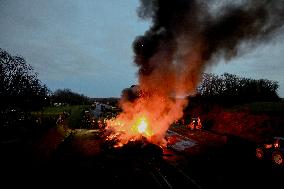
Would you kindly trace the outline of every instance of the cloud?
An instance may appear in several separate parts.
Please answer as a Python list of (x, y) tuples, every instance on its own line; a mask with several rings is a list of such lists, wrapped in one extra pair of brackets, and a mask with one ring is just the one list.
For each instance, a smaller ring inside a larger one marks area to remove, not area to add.
[[(148, 25), (143, 22), (137, 22), (136, 13), (136, 8), (138, 3), (131, 0), (123, 1), (109, 1), (99, 0), (95, 1), (89, 0), (83, 2), (81, 1), (56, 0), (44, 1), (31, 0), (27, 1), (16, 0), (2, 2), (0, 6), (0, 20), (1, 30), (0, 43), (2, 48), (8, 51), (12, 54), (18, 54), (24, 56), (28, 62), (32, 65), (39, 74), (39, 76), (49, 87), (54, 88), (58, 87), (62, 88), (67, 87), (84, 91), (88, 93), (87, 95), (96, 96), (98, 89), (84, 89), (79, 86), (90, 86), (94, 84), (99, 88), (104, 88), (103, 85), (111, 86), (112, 91), (107, 89), (101, 90), (99, 94), (108, 96), (119, 95), (121, 90), (131, 83), (136, 83), (135, 73), (136, 69), (132, 63), (132, 55), (131, 44), (134, 37), (145, 30)], [(86, 82), (86, 84), (80, 84), (80, 82)]]
[(213, 72), (217, 74), (222, 74), (226, 72), (238, 75), (244, 77), (259, 79), (263, 79), (262, 78), (271, 80), (278, 81), (280, 86), (278, 91), (280, 96), (284, 98), (284, 75), (283, 77), (284, 70), (284, 52), (283, 37), (279, 37), (269, 43), (264, 45), (264, 44), (260, 45), (253, 50), (248, 52), (237, 58), (230, 61), (230, 64), (223, 61), (218, 65), (216, 65), (208, 69), (207, 72)]

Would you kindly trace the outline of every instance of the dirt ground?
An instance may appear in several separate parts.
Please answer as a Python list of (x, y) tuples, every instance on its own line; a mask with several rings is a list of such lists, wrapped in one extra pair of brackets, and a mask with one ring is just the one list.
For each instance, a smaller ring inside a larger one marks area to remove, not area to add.
[[(1, 170), (3, 174), (1, 180), (11, 186), (19, 184), (29, 186), (37, 186), (38, 180), (45, 185), (56, 186), (71, 186), (78, 185), (82, 187), (94, 187), (103, 186), (107, 187), (142, 188), (179, 188), (183, 187), (198, 188), (270, 188), (280, 185), (284, 176), (283, 172), (283, 168), (275, 167), (268, 161), (258, 161), (254, 156), (254, 146), (247, 143), (217, 136), (211, 133), (198, 131), (194, 132), (187, 132), (179, 133), (177, 137), (176, 133), (172, 133), (172, 137), (176, 137), (177, 141), (172, 143), (168, 148), (164, 150), (164, 154), (159, 160), (150, 156), (145, 156), (136, 151), (125, 151), (118, 153), (104, 150), (102, 147), (101, 133), (97, 130), (74, 130), (72, 134), (67, 138), (62, 135), (61, 130), (51, 129), (40, 138), (35, 141), (30, 141), (6, 144), (1, 145), (2, 152), (1, 159)], [(177, 147), (172, 147), (175, 145), (184, 145)], [(176, 144), (178, 140), (183, 141)]]

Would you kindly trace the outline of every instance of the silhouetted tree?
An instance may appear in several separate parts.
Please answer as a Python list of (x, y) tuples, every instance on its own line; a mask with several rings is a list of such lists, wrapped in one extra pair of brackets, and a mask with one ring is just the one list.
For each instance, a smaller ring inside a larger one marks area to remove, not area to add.
[(278, 97), (277, 90), (279, 86), (278, 82), (265, 79), (259, 79), (259, 80), (247, 78), (242, 78), (232, 74), (226, 73), (220, 76), (211, 73), (209, 74), (204, 74), (202, 82), (198, 88), (198, 92), (199, 96), (212, 99), (226, 103), (229, 101), (232, 101), (232, 103), (239, 102), (265, 101), (279, 100), (279, 95)]
[(64, 103), (72, 105), (90, 104), (91, 102), (90, 98), (86, 96), (82, 95), (84, 94), (79, 94), (74, 92), (69, 89), (58, 89), (52, 94), (51, 98), (54, 103)]
[(13, 56), (4, 50), (0, 48), (0, 96), (1, 108), (0, 108), (2, 112), (9, 108), (18, 108), (24, 111), (29, 110), (41, 108), (46, 102), (48, 93), (49, 91), (47, 87), (41, 83), (41, 82), (37, 77), (37, 73), (35, 73), (31, 65), (29, 65), (23, 57), (17, 56)]

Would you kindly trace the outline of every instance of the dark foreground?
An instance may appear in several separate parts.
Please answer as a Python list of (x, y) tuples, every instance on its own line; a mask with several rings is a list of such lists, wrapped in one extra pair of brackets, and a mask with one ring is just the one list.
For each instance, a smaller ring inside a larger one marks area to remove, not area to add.
[(89, 187), (96, 188), (194, 188), (273, 188), (277, 186), (283, 187), (283, 183), (284, 173), (283, 168), (275, 167), (268, 161), (258, 161), (254, 156), (254, 146), (248, 143), (242, 142), (235, 139), (229, 139), (224, 143), (216, 145), (210, 145), (215, 142), (208, 139), (209, 145), (203, 144), (202, 142), (194, 140), (189, 135), (185, 140), (191, 141), (197, 145), (191, 147), (180, 151), (170, 146), (164, 152), (163, 156), (154, 155), (142, 153), (136, 148), (132, 148), (115, 151), (102, 148), (102, 141), (98, 132), (85, 130), (79, 130), (74, 134), (63, 140), (57, 146), (49, 144), (56, 140), (56, 136), (26, 143), (19, 141), (12, 141), (1, 145), (1, 185), (16, 186), (39, 187), (58, 187), (63, 186), (64, 188), (77, 186), (81, 188), (85, 188)]

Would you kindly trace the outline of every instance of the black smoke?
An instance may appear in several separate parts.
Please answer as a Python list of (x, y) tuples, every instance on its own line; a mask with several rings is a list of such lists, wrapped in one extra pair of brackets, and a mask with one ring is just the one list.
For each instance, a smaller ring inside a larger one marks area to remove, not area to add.
[(139, 68), (139, 77), (150, 75), (155, 69), (163, 69), (163, 66), (167, 66), (168, 61), (150, 61), (158, 54), (163, 54), (167, 60), (174, 61), (178, 58), (177, 64), (189, 64), (186, 59), (180, 58), (177, 56), (181, 43), (183, 51), (190, 51), (195, 44), (199, 43), (199, 55), (203, 66), (213, 62), (214, 58), (221, 57), (229, 59), (239, 54), (243, 43), (254, 45), (267, 40), (276, 35), (284, 23), (284, 0), (255, 0), (239, 1), (237, 4), (236, 1), (226, 1), (218, 6), (212, 6), (218, 1), (210, 0), (140, 0), (140, 6), (137, 11), (140, 18), (145, 19), (150, 19), (152, 24), (148, 31), (142, 36), (138, 36), (133, 43), (133, 47), (135, 55), (135, 62)]

